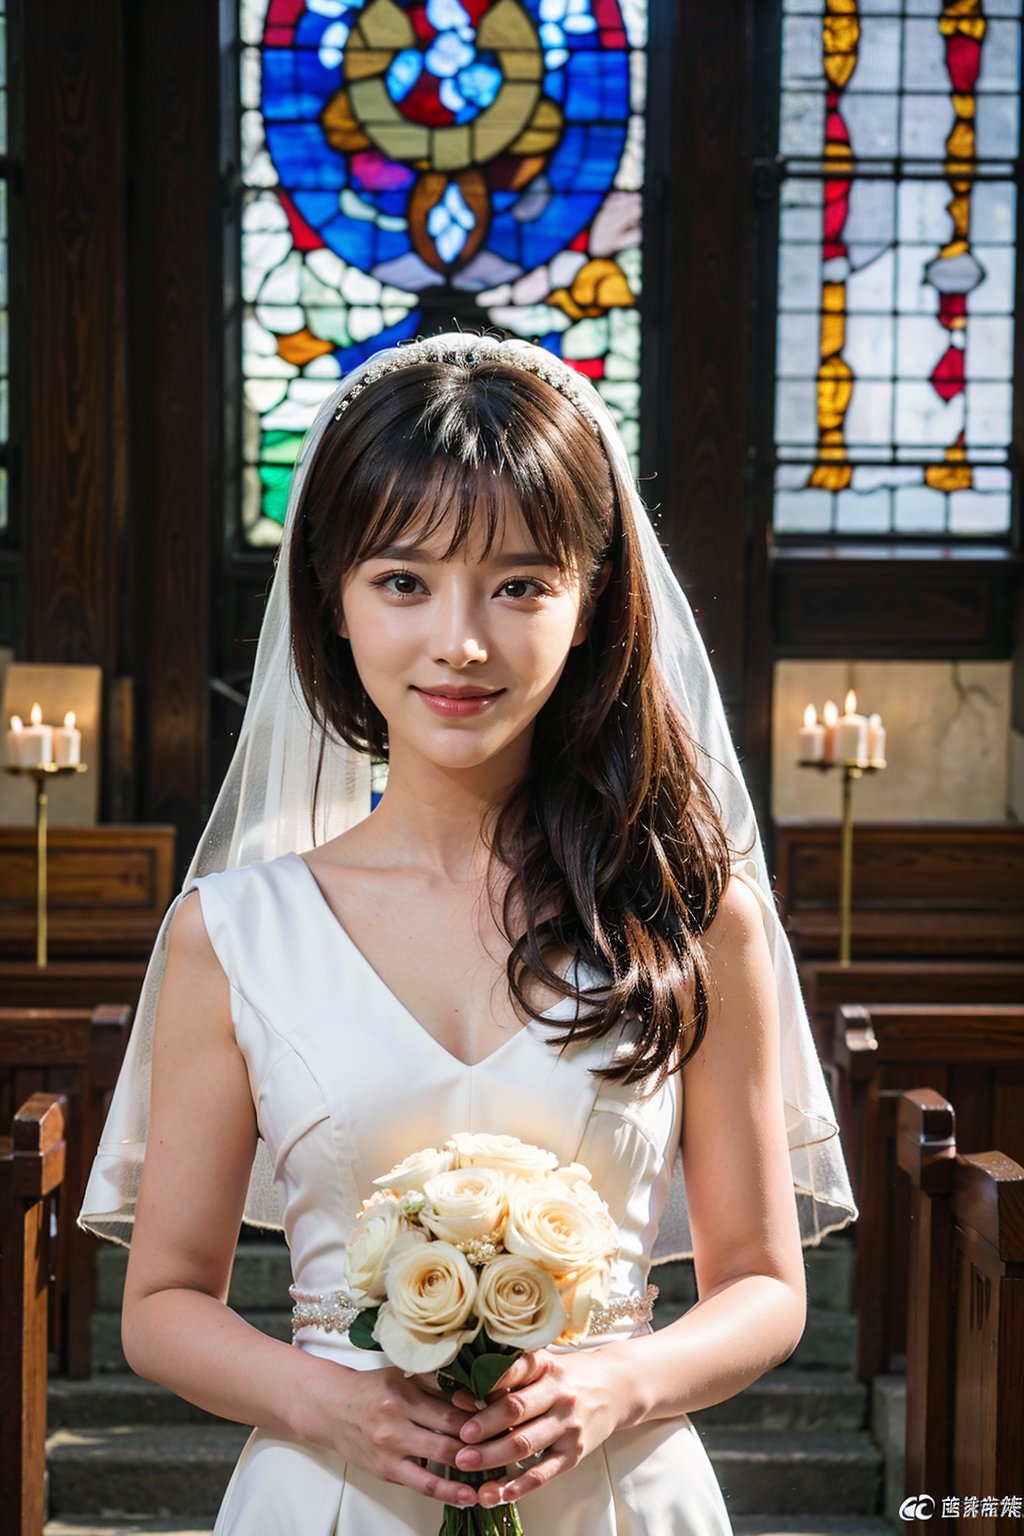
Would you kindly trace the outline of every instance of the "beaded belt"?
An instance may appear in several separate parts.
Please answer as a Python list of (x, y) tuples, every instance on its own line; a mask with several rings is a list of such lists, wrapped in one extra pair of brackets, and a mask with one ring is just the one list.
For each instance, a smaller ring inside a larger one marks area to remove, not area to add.
[[(293, 1299), (292, 1324), (293, 1335), (304, 1327), (316, 1327), (328, 1333), (345, 1333), (360, 1310), (360, 1303), (343, 1290), (316, 1293), (301, 1291), (293, 1285), (288, 1288)], [(596, 1309), (591, 1315), (588, 1336), (597, 1336), (607, 1331), (617, 1322), (628, 1319), (638, 1325), (651, 1321), (659, 1287), (649, 1283), (644, 1292), (612, 1300), (608, 1306)]]

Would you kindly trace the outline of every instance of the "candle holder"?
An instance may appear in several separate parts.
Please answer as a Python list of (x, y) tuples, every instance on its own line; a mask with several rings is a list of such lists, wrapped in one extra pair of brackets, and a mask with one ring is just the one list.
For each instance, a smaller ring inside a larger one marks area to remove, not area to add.
[(4, 763), (4, 772), (34, 778), (36, 790), (36, 961), (39, 968), (47, 967), (47, 860), (48, 804), (47, 783), (50, 778), (87, 772), (87, 764), (67, 764), (43, 763), (28, 765)]
[(851, 963), (852, 858), (853, 846), (853, 782), (865, 775), (884, 770), (888, 764), (882, 759), (833, 760), (799, 759), (797, 767), (814, 769), (824, 773), (834, 770), (842, 770), (841, 822), (840, 901), (839, 905), (840, 919), (839, 963), (845, 966)]

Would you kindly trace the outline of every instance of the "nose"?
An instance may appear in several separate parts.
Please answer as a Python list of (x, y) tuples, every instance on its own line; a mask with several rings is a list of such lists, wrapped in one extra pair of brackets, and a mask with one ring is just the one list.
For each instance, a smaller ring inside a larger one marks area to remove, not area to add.
[(463, 589), (460, 583), (454, 581), (449, 590), (438, 595), (435, 600), (434, 661), (459, 669), (476, 662), (486, 662), (488, 654), (483, 616), (469, 591)]

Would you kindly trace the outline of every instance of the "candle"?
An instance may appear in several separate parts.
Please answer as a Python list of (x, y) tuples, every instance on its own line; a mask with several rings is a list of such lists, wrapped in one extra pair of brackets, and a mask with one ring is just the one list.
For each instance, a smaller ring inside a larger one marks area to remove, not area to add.
[(52, 762), (52, 726), (41, 724), (41, 709), (37, 702), (31, 709), (31, 724), (26, 727), (18, 715), (11, 716), (11, 727), (7, 734), (6, 745), (8, 762), (25, 766)]
[(868, 758), (872, 761), (880, 762), (885, 760), (886, 732), (879, 714), (872, 714), (868, 721)]
[(818, 723), (814, 704), (809, 704), (805, 709), (803, 726), (799, 732), (799, 756), (801, 761), (818, 762), (823, 760), (825, 749), (825, 727)]
[(838, 708), (834, 701), (828, 700), (824, 706), (823, 713), (824, 735), (824, 748), (823, 761), (832, 762), (835, 758), (835, 737), (838, 718)]
[(852, 761), (859, 762), (865, 760), (868, 754), (868, 722), (866, 717), (856, 712), (856, 693), (851, 689), (846, 696), (844, 715), (837, 721), (835, 737), (835, 756), (840, 761)]
[(54, 762), (60, 764), (79, 764), (81, 759), (81, 732), (75, 728), (76, 715), (73, 710), (65, 713), (63, 726), (54, 728), (53, 737)]

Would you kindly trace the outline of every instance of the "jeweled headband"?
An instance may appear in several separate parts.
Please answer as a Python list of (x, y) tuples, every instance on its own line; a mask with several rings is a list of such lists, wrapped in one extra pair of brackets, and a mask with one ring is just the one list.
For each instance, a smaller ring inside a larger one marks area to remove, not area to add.
[(434, 362), (472, 365), (478, 362), (495, 361), (520, 371), (540, 378), (572, 403), (597, 437), (601, 436), (599, 422), (576, 381), (576, 376), (568, 366), (538, 347), (521, 350), (515, 346), (503, 347), (501, 343), (466, 338), (468, 344), (456, 348), (446, 347), (430, 340), (414, 342), (400, 347), (395, 356), (382, 363), (372, 364), (361, 377), (354, 382), (335, 409), (334, 420), (338, 421), (355, 397), (382, 377), (411, 366)]

